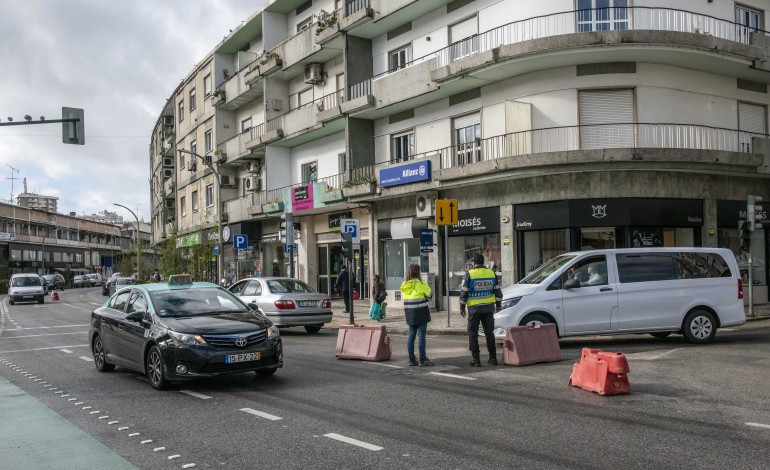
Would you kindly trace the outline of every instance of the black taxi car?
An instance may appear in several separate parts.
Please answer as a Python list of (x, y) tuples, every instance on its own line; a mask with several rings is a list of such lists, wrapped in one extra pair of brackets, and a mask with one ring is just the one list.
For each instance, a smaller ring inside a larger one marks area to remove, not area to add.
[(236, 296), (216, 284), (192, 281), (188, 274), (169, 277), (169, 282), (127, 286), (113, 294), (103, 305), (91, 313), (89, 338), (96, 368), (101, 372), (108, 372), (119, 366), (146, 374), (153, 388), (160, 390), (175, 382), (224, 374), (254, 371), (259, 376), (270, 376), (283, 365), (282, 342), (277, 328), (265, 317), (245, 304)]

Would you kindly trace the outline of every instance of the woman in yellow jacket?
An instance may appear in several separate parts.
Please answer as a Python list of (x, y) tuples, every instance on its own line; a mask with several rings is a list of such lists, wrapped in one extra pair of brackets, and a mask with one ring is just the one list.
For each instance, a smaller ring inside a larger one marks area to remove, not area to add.
[[(427, 325), (431, 320), (427, 299), (432, 295), (430, 287), (421, 277), (419, 264), (411, 264), (408, 269), (406, 279), (400, 288), (404, 305), (406, 322), (409, 328), (407, 343), (407, 348), (410, 366), (434, 366), (433, 362), (426, 356), (426, 335)], [(414, 341), (419, 332), (418, 346), (419, 354), (419, 363), (414, 355)]]

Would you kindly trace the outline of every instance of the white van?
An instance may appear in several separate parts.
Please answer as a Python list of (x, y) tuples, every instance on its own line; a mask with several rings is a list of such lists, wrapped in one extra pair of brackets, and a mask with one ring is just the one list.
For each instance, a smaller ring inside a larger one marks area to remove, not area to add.
[(45, 290), (43, 282), (39, 275), (32, 273), (18, 273), (11, 276), (8, 287), (8, 292), (9, 304), (13, 305), (18, 302), (32, 302), (36, 301), (42, 305), (45, 300)]
[(691, 343), (707, 343), (714, 338), (717, 328), (743, 324), (745, 320), (742, 281), (734, 254), (729, 249), (676, 247), (597, 250), (566, 253), (551, 259), (516, 284), (503, 289), (502, 310), (495, 315), (495, 338), (504, 340), (506, 327), (555, 322), (560, 337), (586, 335), (630, 333), (649, 333), (656, 337), (665, 337), (675, 332), (682, 333)]

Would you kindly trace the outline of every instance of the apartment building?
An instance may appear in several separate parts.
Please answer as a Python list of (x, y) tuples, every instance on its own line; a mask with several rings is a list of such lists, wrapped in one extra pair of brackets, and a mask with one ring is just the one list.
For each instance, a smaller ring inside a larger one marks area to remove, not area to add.
[[(245, 20), (207, 55), (168, 99), (155, 128), (150, 158), (154, 176), (154, 242), (177, 232), (179, 246), (216, 243), (219, 213), (230, 234), (247, 234), (250, 245), (238, 253), (224, 235), (221, 245), (227, 269), (263, 275), (291, 273), (328, 293), (342, 261), (339, 227), (341, 217), (361, 220), (361, 248), (352, 259), (360, 293), (366, 297), (370, 275), (380, 273), (388, 290), (397, 291), (409, 263), (417, 262), (435, 280), (438, 294), (458, 295), (462, 273), (474, 253), (481, 252), (505, 285), (514, 282), (558, 253), (580, 249), (637, 246), (715, 246), (732, 248), (748, 274), (748, 255), (739, 244), (738, 221), (745, 220), (747, 195), (768, 196), (770, 157), (767, 123), (770, 39), (764, 28), (770, 0), (734, 1), (682, 0), (674, 7), (656, 0), (417, 0), (275, 1)], [(767, 302), (768, 237), (763, 229), (753, 232), (751, 244), (754, 301)], [(436, 199), (458, 200), (459, 223), (446, 229), (435, 224)], [(421, 246), (420, 233), (431, 230), (434, 247)]]

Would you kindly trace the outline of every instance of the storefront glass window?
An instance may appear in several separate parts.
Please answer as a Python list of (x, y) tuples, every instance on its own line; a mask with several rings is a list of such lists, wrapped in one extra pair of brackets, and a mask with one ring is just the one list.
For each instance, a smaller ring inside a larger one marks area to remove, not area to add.
[(534, 231), (524, 233), (524, 261), (525, 275), (533, 271), (547, 261), (559, 255), (569, 251), (569, 233), (567, 229), (558, 229), (556, 230)]
[(393, 290), (399, 289), (404, 280), (407, 267), (411, 264), (420, 264), (420, 248), (418, 239), (410, 239), (406, 240), (390, 240), (384, 242), (385, 266), (385, 285), (386, 289)]
[(500, 235), (496, 233), (490, 234), (467, 236), (460, 236), (450, 237), (448, 249), (449, 255), (449, 262), (450, 290), (456, 291), (460, 289), (465, 271), (473, 267), (472, 256), (480, 252), (484, 257), (484, 265), (488, 268), (496, 272), (499, 281), (503, 273), (501, 272)]
[(615, 248), (615, 230), (612, 226), (607, 228), (582, 228), (579, 233), (580, 237), (579, 244), (580, 250), (601, 249), (610, 249)]
[[(718, 234), (719, 248), (729, 248), (736, 256), (744, 285), (748, 285), (748, 266), (749, 252), (742, 250), (737, 227), (736, 229), (719, 229)], [(752, 279), (755, 285), (767, 285), (766, 271), (764, 261), (766, 259), (764, 239), (764, 230), (758, 230), (751, 233), (752, 269)]]

